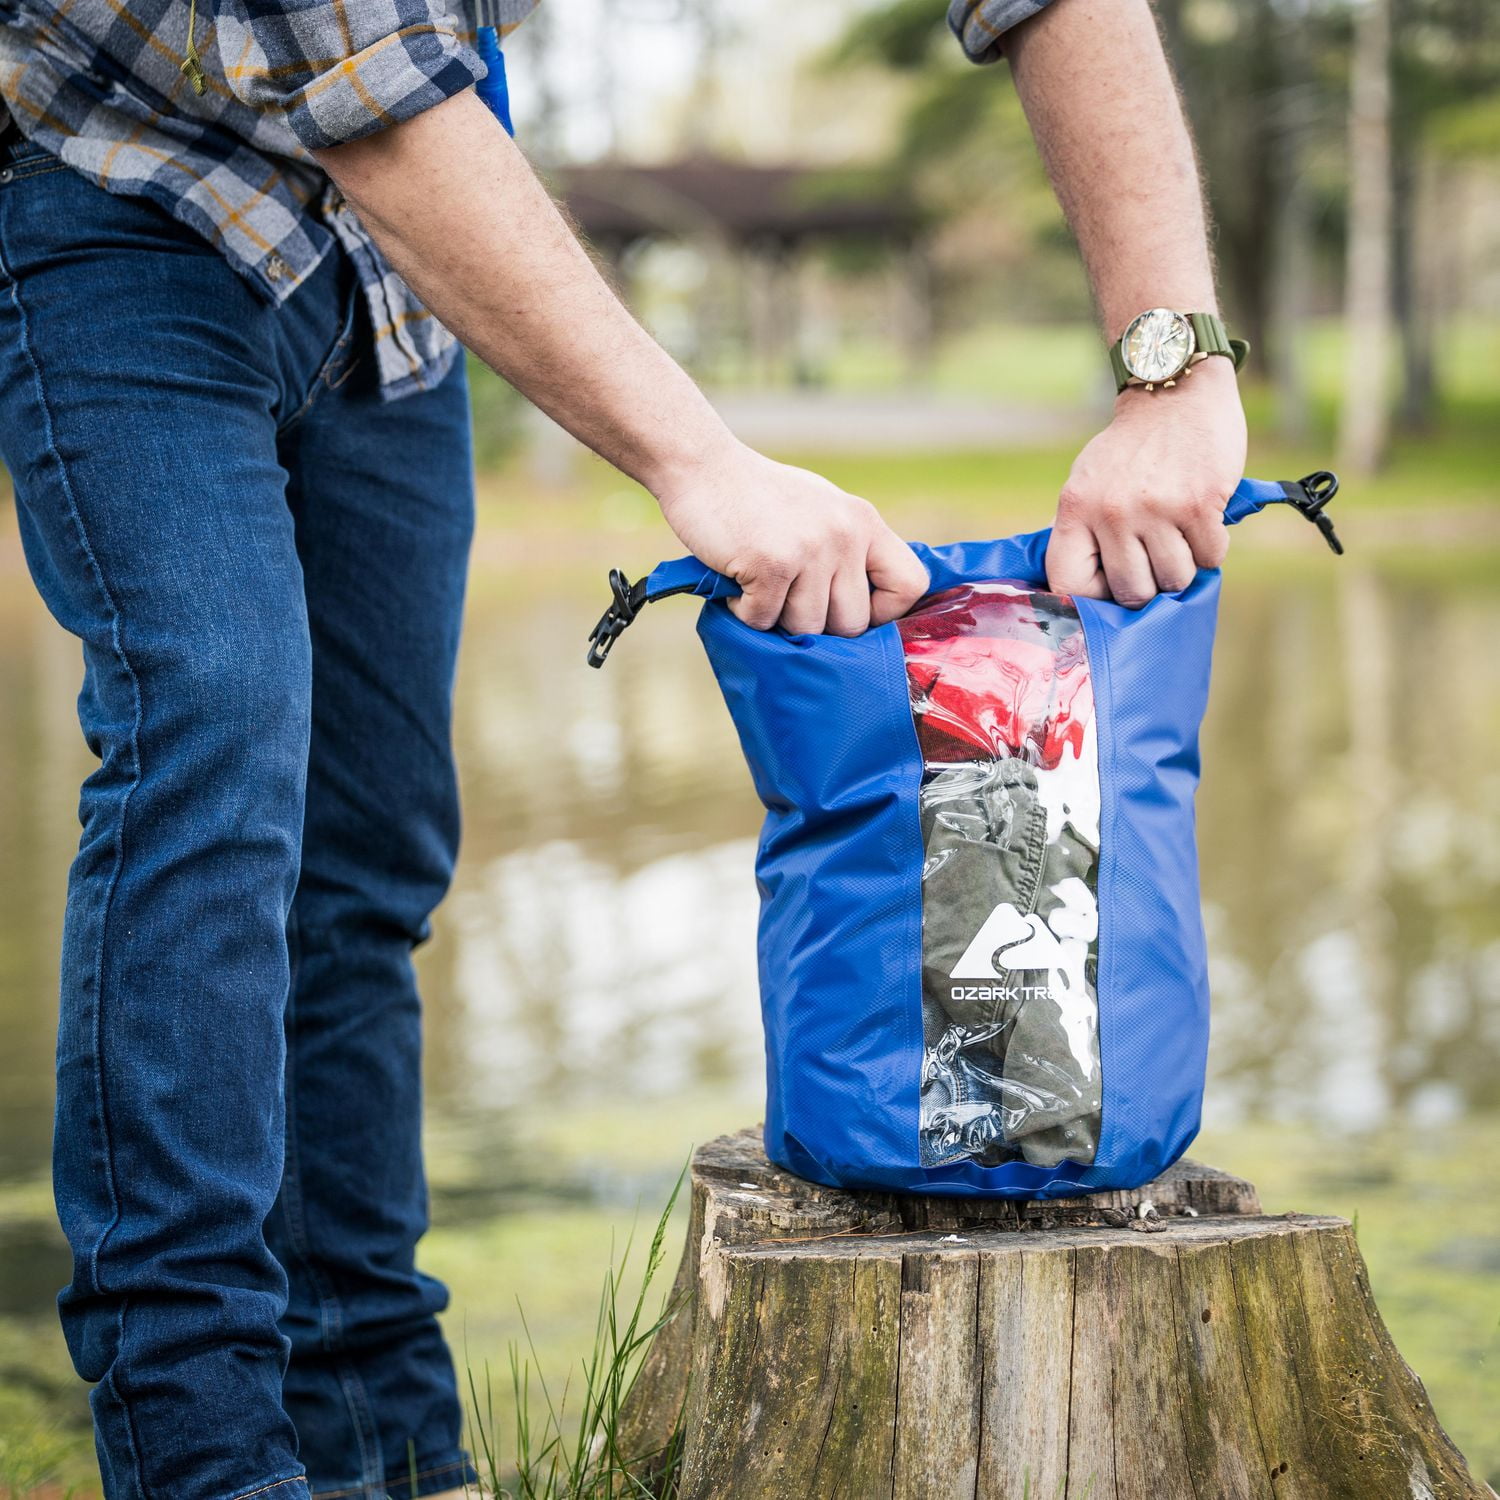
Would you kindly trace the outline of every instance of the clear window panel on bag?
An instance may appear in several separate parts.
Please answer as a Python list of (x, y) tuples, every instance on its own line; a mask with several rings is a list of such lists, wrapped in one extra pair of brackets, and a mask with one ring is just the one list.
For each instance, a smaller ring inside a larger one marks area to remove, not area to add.
[(923, 761), (920, 813), (924, 845), (922, 946), (924, 1047), (920, 1108), (921, 1160), (926, 1167), (966, 1160), (989, 1166), (1019, 1160), (1041, 1167), (1094, 1161), (1100, 1128), (1101, 1088), (1096, 981), (1098, 957), (1097, 885), (1100, 799), (1093, 693), (1084, 632), (1072, 599), (995, 581), (958, 587), (933, 596), (900, 621), (912, 710)]

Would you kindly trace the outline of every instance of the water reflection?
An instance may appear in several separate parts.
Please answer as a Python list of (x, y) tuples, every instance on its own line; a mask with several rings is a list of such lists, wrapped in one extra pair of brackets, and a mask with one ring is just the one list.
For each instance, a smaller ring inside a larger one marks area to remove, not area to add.
[[(1500, 651), (1500, 582), (1456, 566), (1447, 580), (1359, 561), (1279, 578), (1268, 561), (1248, 558), (1226, 592), (1200, 807), (1206, 913), (1214, 957), (1215, 1005), (1210, 1119), (1270, 1114), (1361, 1128), (1398, 1113), (1420, 1125), (1500, 1104)], [(616, 1106), (627, 1131), (632, 1101), (702, 1085), (754, 1092), (761, 1070), (754, 962), (753, 838), (760, 812), (683, 602), (646, 614), (602, 674), (583, 667), (579, 636), (599, 594), (591, 573), (574, 587), (525, 596), (478, 589), (461, 672), (460, 741), (468, 824), (460, 877), (421, 961), (429, 1010), (429, 1097), (437, 1119), (584, 1097)], [(0, 1017), (0, 1175), (31, 1178), (46, 1164), (56, 948), (77, 781), (88, 767), (73, 722), (77, 653), (9, 579), (0, 617)]]
[(1495, 1064), (1500, 1051), (1500, 779), (1500, 658), (1489, 644), (1500, 638), (1500, 594), (1494, 574), (1465, 581), (1387, 574), (1353, 559), (1316, 588), (1303, 581), (1231, 588), (1217, 658), (1214, 702), (1205, 736), (1206, 777), (1200, 810), (1205, 896), (1215, 961), (1215, 1021), (1210, 1108), (1221, 1119), (1236, 1113), (1317, 1117), (1326, 1124), (1365, 1129), (1394, 1114), (1429, 1123), (1500, 1103)]
[(450, 1096), (466, 1089), (473, 1105), (485, 1098), (567, 1100), (601, 1093), (671, 1097), (701, 1083), (738, 1083), (759, 1073), (761, 1053), (755, 984), (753, 840), (739, 839), (649, 860), (637, 868), (621, 870), (575, 843), (556, 840), (500, 857), (472, 875), (454, 900), (449, 922), (459, 953), (453, 977), (465, 1036), (465, 1076), (450, 1087)]

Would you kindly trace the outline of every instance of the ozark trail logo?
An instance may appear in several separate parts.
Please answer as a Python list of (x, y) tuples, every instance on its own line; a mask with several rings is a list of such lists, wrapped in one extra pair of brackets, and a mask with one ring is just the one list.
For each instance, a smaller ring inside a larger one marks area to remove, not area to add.
[(1010, 902), (1002, 902), (994, 909), (950, 972), (952, 979), (993, 980), (1006, 970), (1045, 970), (1061, 967), (1066, 961), (1064, 946), (1042, 917), (1034, 913), (1023, 915)]
[(1051, 985), (1021, 986), (1009, 985), (982, 992), (954, 986), (954, 998), (1022, 1000), (1044, 995), (1057, 999), (1081, 986), (1089, 948), (1098, 933), (1096, 897), (1086, 882), (1070, 876), (1050, 889), (1058, 904), (1046, 919), (1036, 913), (1023, 914), (1009, 901), (996, 906), (950, 972), (950, 979), (996, 982), (1017, 971), (1046, 972)]

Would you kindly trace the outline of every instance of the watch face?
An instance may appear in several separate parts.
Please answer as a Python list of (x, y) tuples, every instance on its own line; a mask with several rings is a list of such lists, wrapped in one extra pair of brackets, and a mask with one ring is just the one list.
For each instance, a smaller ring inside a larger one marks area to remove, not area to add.
[(1164, 308), (1155, 308), (1138, 315), (1127, 327), (1122, 342), (1123, 361), (1130, 374), (1146, 382), (1157, 383), (1173, 378), (1182, 371), (1194, 351), (1194, 336), (1188, 319), (1180, 313)]

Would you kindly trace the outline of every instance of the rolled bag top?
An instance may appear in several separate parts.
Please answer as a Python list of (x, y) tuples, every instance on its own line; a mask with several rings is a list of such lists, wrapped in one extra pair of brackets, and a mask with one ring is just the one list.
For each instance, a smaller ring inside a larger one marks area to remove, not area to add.
[[(618, 569), (609, 576), (614, 599), (589, 636), (588, 664), (601, 667), (616, 641), (646, 603), (686, 593), (707, 600), (725, 600), (741, 594), (740, 584), (690, 556), (663, 562), (633, 585)], [(921, 543), (908, 544), (928, 572), (932, 594), (976, 577), (1006, 577), (1040, 586), (1046, 583), (1044, 562), (1051, 528), (996, 541), (963, 543), (937, 548)], [(1274, 504), (1288, 504), (1316, 526), (1336, 555), (1344, 550), (1324, 509), (1337, 493), (1338, 481), (1330, 471), (1317, 471), (1298, 480), (1277, 482), (1244, 477), (1225, 505), (1224, 525), (1234, 525)]]

